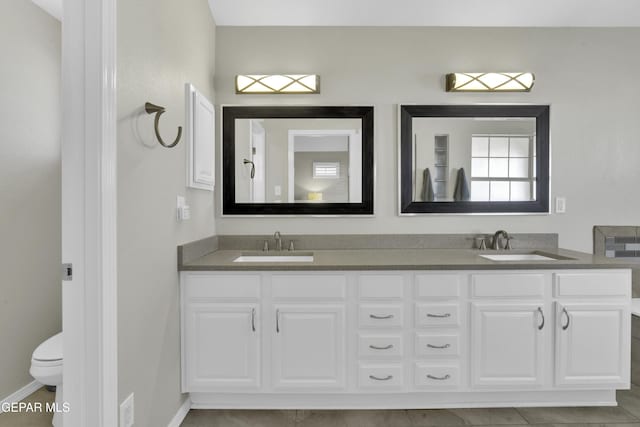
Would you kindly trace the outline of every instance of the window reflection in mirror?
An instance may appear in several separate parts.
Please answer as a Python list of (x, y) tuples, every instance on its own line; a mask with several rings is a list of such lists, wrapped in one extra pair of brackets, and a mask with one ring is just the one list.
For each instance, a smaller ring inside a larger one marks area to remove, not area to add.
[(305, 119), (257, 118), (253, 119), (236, 119), (235, 124), (235, 199), (237, 203), (359, 203), (362, 199), (362, 158), (361, 119)]
[(529, 117), (522, 118), (460, 117), (447, 118), (437, 117), (421, 117), (413, 119), (413, 153), (414, 164), (413, 201), (427, 202), (482, 201), (533, 201), (536, 196), (535, 164), (536, 160), (535, 134), (536, 130), (536, 119)]

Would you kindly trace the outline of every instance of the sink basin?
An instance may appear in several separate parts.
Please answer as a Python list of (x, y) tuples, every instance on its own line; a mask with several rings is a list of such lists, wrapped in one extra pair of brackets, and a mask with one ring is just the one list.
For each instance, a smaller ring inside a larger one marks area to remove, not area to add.
[(480, 257), (494, 261), (550, 261), (567, 260), (572, 259), (567, 257), (550, 254), (535, 252), (531, 253), (526, 253), (494, 254), (479, 254)]
[(313, 252), (300, 252), (294, 253), (286, 252), (270, 253), (254, 252), (252, 253), (243, 253), (232, 261), (235, 262), (243, 262), (266, 263), (279, 263), (302, 262), (314, 262), (314, 256)]

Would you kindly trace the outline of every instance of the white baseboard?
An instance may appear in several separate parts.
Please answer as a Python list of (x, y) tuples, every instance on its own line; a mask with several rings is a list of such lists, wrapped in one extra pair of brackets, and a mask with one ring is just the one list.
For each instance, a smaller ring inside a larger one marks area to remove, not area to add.
[(191, 400), (188, 396), (177, 412), (171, 421), (169, 422), (168, 427), (179, 427), (184, 420), (188, 413), (191, 408)]
[(0, 413), (3, 412), (2, 408), (5, 403), (9, 403), (18, 402), (29, 396), (39, 389), (44, 386), (42, 384), (35, 380), (8, 396), (0, 401)]

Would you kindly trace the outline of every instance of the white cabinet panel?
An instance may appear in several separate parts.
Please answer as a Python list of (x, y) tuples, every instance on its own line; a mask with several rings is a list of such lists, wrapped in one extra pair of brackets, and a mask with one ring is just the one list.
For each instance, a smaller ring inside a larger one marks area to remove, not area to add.
[(273, 275), (272, 278), (273, 299), (334, 299), (343, 300), (346, 295), (346, 277), (343, 275), (322, 274), (312, 275), (307, 274), (305, 275)]
[(259, 368), (260, 354), (259, 306), (255, 304), (209, 304), (204, 303), (188, 305), (185, 317), (185, 323), (186, 381), (187, 391), (214, 390), (225, 390), (233, 388), (258, 388), (260, 384), (260, 372)]
[(436, 365), (427, 363), (416, 363), (415, 368), (415, 376), (414, 380), (416, 388), (454, 388), (460, 385), (461, 382), (459, 365), (454, 363), (448, 364), (440, 364)]
[(206, 299), (241, 298), (249, 298), (258, 299), (261, 295), (261, 276), (258, 274), (236, 274), (212, 275), (197, 273), (185, 273), (185, 298), (197, 300)]
[(403, 297), (404, 293), (404, 276), (400, 275), (383, 274), (369, 275), (360, 275), (358, 279), (359, 285), (359, 294), (360, 298), (369, 299), (399, 299)]
[(391, 357), (400, 357), (403, 353), (403, 338), (401, 334), (358, 334), (358, 355), (361, 357), (366, 357), (373, 358), (378, 357), (382, 358)]
[(273, 386), (278, 389), (307, 388), (318, 389), (340, 389), (345, 387), (345, 333), (344, 306), (327, 304), (284, 304), (275, 306), (275, 330), (273, 341)]
[(403, 305), (399, 304), (359, 304), (359, 326), (363, 328), (388, 328), (401, 327), (403, 324)]
[(631, 296), (630, 275), (629, 271), (623, 272), (574, 272), (558, 273), (554, 274), (555, 282), (555, 286), (554, 293), (556, 297), (566, 297), (581, 296), (590, 297), (597, 296), (620, 297), (627, 297)]
[(562, 386), (581, 386), (605, 385), (613, 387), (627, 387), (629, 383), (630, 361), (630, 314), (628, 304), (606, 304), (556, 303), (556, 384)]
[(432, 273), (428, 274), (416, 274), (415, 278), (416, 296), (418, 298), (455, 298), (459, 296), (463, 276), (459, 274), (445, 274)]
[(501, 273), (487, 273), (483, 274), (474, 274), (471, 279), (472, 287), (472, 297), (476, 298), (483, 297), (501, 298), (518, 297), (533, 297), (540, 298), (544, 296), (544, 291), (545, 275), (541, 273), (519, 273), (515, 274)]
[(402, 387), (404, 375), (402, 364), (398, 363), (390, 363), (386, 364), (380, 363), (361, 363), (358, 368), (358, 384), (360, 388), (369, 389), (377, 389), (384, 391), (391, 389), (397, 389)]
[[(537, 385), (543, 383), (543, 373), (545, 348), (543, 336), (550, 327), (548, 314), (543, 304), (509, 304), (472, 303), (472, 386), (508, 386)], [(547, 316), (543, 326), (543, 314)]]
[(458, 326), (459, 322), (459, 304), (433, 304), (417, 303), (415, 312), (416, 314), (415, 319), (416, 327), (431, 327), (438, 326), (443, 327)]
[(460, 339), (458, 334), (429, 334), (417, 333), (416, 335), (415, 346), (416, 356), (420, 357), (425, 356), (458, 356), (460, 349), (459, 341)]

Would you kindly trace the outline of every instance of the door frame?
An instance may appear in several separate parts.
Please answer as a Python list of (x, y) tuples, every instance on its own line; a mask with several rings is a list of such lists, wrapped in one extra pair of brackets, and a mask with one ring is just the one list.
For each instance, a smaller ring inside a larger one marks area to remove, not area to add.
[[(356, 129), (335, 129), (317, 130), (295, 129), (288, 131), (287, 169), (288, 173), (287, 181), (288, 187), (288, 203), (294, 203), (295, 201), (295, 138), (298, 136), (346, 136), (348, 139), (348, 144), (349, 164), (348, 168), (349, 188), (349, 202), (353, 202), (354, 198), (362, 200), (362, 144), (360, 135)], [(359, 167), (359, 171), (353, 170)]]
[(117, 249), (116, 125), (117, 115), (116, 92), (116, 49), (117, 45), (116, 0), (64, 0), (63, 13), (62, 48), (62, 258), (64, 263), (73, 263), (73, 278), (62, 282), (63, 295), (64, 367), (64, 401), (69, 403), (71, 410), (63, 415), (65, 427), (97, 426), (106, 427), (118, 425)]

